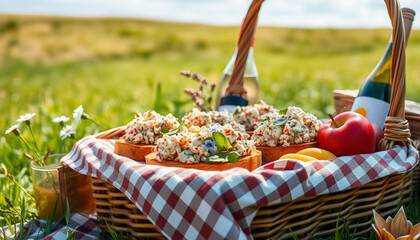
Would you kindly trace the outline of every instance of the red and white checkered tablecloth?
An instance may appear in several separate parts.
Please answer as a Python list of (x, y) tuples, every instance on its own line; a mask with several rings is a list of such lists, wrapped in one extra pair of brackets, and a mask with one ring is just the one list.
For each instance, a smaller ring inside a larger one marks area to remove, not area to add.
[(237, 168), (226, 171), (202, 171), (193, 169), (173, 168), (148, 165), (114, 154), (114, 140), (97, 139), (91, 136), (79, 141), (68, 155), (61, 161), (78, 172), (104, 180), (113, 185), (127, 196), (167, 238), (176, 239), (239, 239), (252, 238), (250, 229), (250, 225), (259, 207), (265, 205), (291, 201), (300, 198), (340, 191), (356, 187), (385, 176), (405, 172), (414, 167), (418, 162), (418, 153), (414, 147), (396, 147), (392, 150), (375, 153), (341, 157), (336, 159), (312, 162), (305, 162), (294, 160), (280, 160), (263, 166), (251, 172), (241, 168)]

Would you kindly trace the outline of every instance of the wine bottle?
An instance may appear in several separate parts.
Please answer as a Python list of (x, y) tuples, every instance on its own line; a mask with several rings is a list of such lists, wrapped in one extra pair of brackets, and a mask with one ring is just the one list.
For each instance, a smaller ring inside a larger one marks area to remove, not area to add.
[[(370, 122), (378, 124), (382, 129), (384, 126), (385, 119), (389, 112), (390, 107), (391, 87), (391, 78), (390, 74), (392, 53), (392, 35), (384, 55), (378, 64), (368, 76), (359, 91), (358, 95), (354, 101), (352, 106), (351, 111), (361, 114), (368, 118)], [(405, 38), (407, 43), (415, 13), (412, 9), (406, 8), (402, 8), (405, 30)]]
[[(254, 39), (253, 37), (251, 45), (249, 49), (244, 75), (243, 86), (247, 92), (247, 96), (248, 102), (241, 100), (237, 97), (225, 97), (227, 101), (233, 100), (233, 102), (240, 100), (236, 105), (243, 105), (254, 104), (257, 102), (258, 92), (258, 73), (254, 58)], [(223, 95), (228, 87), (232, 74), (233, 69), (237, 55), (238, 48), (236, 48), (232, 57), (226, 66), (223, 72), (219, 85), (217, 93), (216, 104), (216, 108), (219, 108), (221, 105), (221, 99)], [(222, 108), (218, 110), (223, 110)]]

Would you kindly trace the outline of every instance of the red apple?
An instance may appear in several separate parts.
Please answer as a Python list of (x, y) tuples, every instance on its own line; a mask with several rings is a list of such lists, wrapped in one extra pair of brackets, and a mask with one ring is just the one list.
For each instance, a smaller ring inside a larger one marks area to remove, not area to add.
[(371, 123), (374, 130), (375, 140), (375, 151), (378, 151), (379, 147), (379, 143), (380, 141), (384, 136), (384, 132), (382, 128), (378, 125), (374, 123)]
[(375, 151), (375, 134), (372, 125), (366, 117), (354, 112), (343, 112), (335, 117), (327, 121), (323, 123), (317, 134), (318, 147), (328, 150), (337, 156), (354, 155), (356, 154), (371, 153)]

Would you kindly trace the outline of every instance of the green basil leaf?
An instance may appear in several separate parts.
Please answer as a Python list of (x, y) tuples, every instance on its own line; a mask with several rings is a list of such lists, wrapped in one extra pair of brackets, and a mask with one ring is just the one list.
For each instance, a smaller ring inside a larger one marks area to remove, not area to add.
[(268, 119), (265, 119), (261, 122), (266, 122), (267, 120), (270, 124), (272, 122)]
[(215, 162), (213, 163), (220, 162), (227, 162), (229, 161), (226, 155), (221, 153), (217, 153), (212, 155), (211, 155), (206, 158), (206, 162)]
[(235, 109), (235, 110), (233, 114), (234, 115), (240, 114), (242, 112), (240, 108), (238, 107), (236, 108)]
[(195, 154), (190, 152), (186, 153), (184, 152), (184, 155), (189, 156), (193, 156)]
[(295, 132), (294, 133), (295, 137), (296, 136), (304, 132), (302, 131), (297, 131)]
[(221, 150), (223, 151), (223, 150), (227, 151), (231, 146), (225, 135), (224, 135), (221, 133), (217, 132), (213, 132), (212, 134), (212, 138), (214, 139), (216, 147)]
[(277, 112), (280, 114), (286, 114), (288, 110), (288, 108), (284, 108), (286, 109), (282, 109)]
[(277, 119), (271, 123), (275, 126), (284, 126), (286, 123), (288, 119), (289, 118), (280, 118), (278, 119)]
[(163, 134), (170, 135), (168, 136), (174, 135), (180, 132), (181, 128), (184, 126), (188, 128), (189, 128), (188, 125), (182, 123), (177, 129), (172, 129), (170, 130), (166, 128), (162, 127), (161, 128), (161, 132), (159, 133)]
[(240, 155), (236, 152), (230, 152), (228, 155), (228, 161), (231, 162), (235, 162), (239, 161), (240, 157)]

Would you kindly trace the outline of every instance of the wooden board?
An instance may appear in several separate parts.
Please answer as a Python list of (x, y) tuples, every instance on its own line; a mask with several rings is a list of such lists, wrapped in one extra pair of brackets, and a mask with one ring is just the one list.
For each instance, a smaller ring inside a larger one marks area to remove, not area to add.
[(244, 168), (250, 171), (252, 171), (259, 167), (262, 163), (261, 152), (256, 150), (249, 156), (243, 157), (237, 162), (233, 163), (227, 162), (229, 163), (209, 163), (203, 162), (191, 164), (186, 164), (178, 162), (173, 161), (169, 161), (159, 162), (156, 158), (156, 152), (151, 153), (146, 156), (146, 164), (156, 165), (170, 167), (174, 167), (191, 168), (201, 170), (218, 171), (222, 171), (230, 169), (235, 167), (239, 167)]
[(122, 138), (119, 139), (115, 141), (115, 148), (114, 152), (119, 155), (135, 160), (140, 161), (145, 161), (145, 156), (153, 152), (153, 148), (157, 145), (138, 144), (134, 144), (126, 141)]
[(258, 150), (262, 152), (262, 161), (263, 163), (267, 163), (272, 162), (277, 160), (284, 155), (290, 153), (295, 153), (303, 149), (313, 147), (317, 147), (317, 142), (309, 142), (311, 143), (307, 143), (292, 145), (284, 147), (278, 146), (280, 147), (257, 147), (257, 151)]

